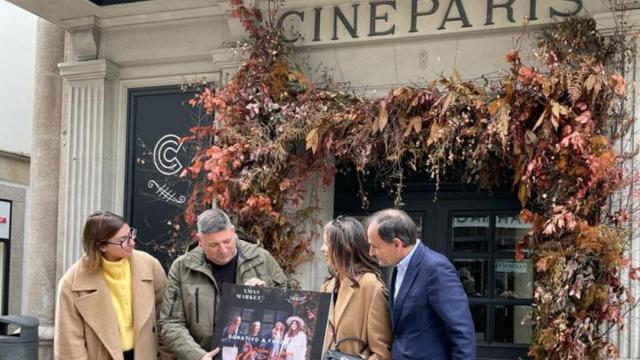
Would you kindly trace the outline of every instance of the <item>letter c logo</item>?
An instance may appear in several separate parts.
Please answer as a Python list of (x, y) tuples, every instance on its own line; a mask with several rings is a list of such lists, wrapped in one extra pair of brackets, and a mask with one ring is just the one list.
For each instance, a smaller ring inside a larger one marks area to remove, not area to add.
[(169, 176), (176, 174), (184, 167), (177, 157), (178, 152), (182, 145), (180, 142), (180, 137), (174, 134), (168, 134), (159, 139), (154, 148), (153, 153), (153, 158), (154, 164), (157, 170), (164, 175)]

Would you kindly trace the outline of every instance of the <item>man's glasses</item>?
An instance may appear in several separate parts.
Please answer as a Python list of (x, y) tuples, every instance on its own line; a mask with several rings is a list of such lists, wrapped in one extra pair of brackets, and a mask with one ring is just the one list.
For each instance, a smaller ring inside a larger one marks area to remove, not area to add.
[(133, 228), (130, 228), (130, 231), (128, 235), (115, 239), (119, 242), (104, 241), (103, 243), (106, 243), (116, 245), (120, 245), (123, 249), (125, 248), (133, 241), (137, 238), (137, 229)]

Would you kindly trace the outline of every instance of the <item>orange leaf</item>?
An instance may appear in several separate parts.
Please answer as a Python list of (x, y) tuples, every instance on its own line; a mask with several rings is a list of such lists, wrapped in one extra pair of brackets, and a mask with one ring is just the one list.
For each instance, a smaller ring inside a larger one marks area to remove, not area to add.
[(386, 109), (382, 109), (378, 116), (377, 121), (377, 129), (381, 132), (386, 127), (388, 120), (388, 115), (389, 115)]
[(527, 209), (522, 209), (519, 215), (520, 220), (524, 223), (530, 223), (533, 221), (534, 217), (533, 213)]
[(444, 103), (442, 107), (442, 112), (443, 114), (447, 111), (451, 104), (455, 99), (455, 97), (454, 93), (449, 93), (446, 97), (444, 101)]
[(547, 109), (545, 109), (538, 119), (532, 130), (533, 131), (534, 131), (541, 125), (545, 118), (547, 114)]
[(314, 128), (307, 134), (306, 139), (306, 148), (307, 150), (311, 149), (313, 154), (315, 154), (318, 148), (319, 140), (318, 128)]
[(409, 121), (406, 128), (404, 133), (403, 136), (408, 136), (411, 132), (413, 129), (416, 133), (420, 133), (422, 129), (422, 118), (419, 116), (413, 116)]
[(492, 101), (489, 106), (489, 112), (493, 115), (494, 115), (501, 109), (504, 104), (505, 100), (503, 99), (499, 99)]
[(410, 121), (410, 125), (412, 124), (414, 129), (416, 133), (420, 133), (422, 129), (422, 118), (419, 116), (414, 116)]
[(429, 136), (426, 143), (428, 147), (429, 146), (439, 140), (441, 136), (440, 132), (442, 128), (440, 126), (437, 121), (433, 120), (431, 126)]
[(521, 182), (519, 186), (518, 193), (518, 197), (523, 207), (526, 203), (528, 198), (528, 192), (526, 183), (522, 182)]
[(193, 164), (189, 167), (189, 171), (194, 175), (197, 175), (202, 169), (203, 163), (200, 159), (196, 159)]

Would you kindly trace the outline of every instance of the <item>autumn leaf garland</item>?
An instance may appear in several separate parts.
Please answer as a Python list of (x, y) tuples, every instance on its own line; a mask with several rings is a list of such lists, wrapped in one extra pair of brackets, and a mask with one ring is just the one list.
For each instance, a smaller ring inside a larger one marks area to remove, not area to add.
[[(460, 181), (484, 188), (512, 188), (522, 204), (520, 219), (533, 227), (518, 244), (515, 259), (531, 258), (536, 268), (533, 315), (534, 333), (529, 355), (533, 359), (598, 359), (615, 354), (615, 348), (602, 331), (606, 323), (622, 326), (625, 307), (634, 302), (621, 274), (624, 268), (637, 280), (640, 270), (631, 264), (623, 251), (629, 234), (622, 222), (609, 222), (603, 211), (609, 197), (622, 187), (624, 178), (621, 167), (624, 158), (613, 149), (612, 129), (620, 129), (625, 116), (619, 109), (625, 95), (625, 79), (613, 71), (602, 54), (616, 54), (627, 51), (630, 43), (613, 36), (605, 37), (597, 33), (593, 19), (571, 19), (544, 29), (535, 54), (542, 68), (523, 64), (519, 50), (510, 51), (505, 58), (509, 68), (500, 81), (480, 85), (462, 80), (457, 73), (423, 87), (403, 86), (389, 92), (383, 99), (373, 101), (333, 89), (316, 89), (292, 61), (293, 50), (274, 23), (272, 12), (263, 19), (260, 13), (234, 0), (234, 15), (239, 17), (248, 33), (251, 58), (224, 87), (203, 90), (191, 103), (216, 116), (213, 128), (194, 128), (188, 140), (202, 146), (184, 175), (196, 184), (184, 219), (192, 226), (196, 212), (214, 202), (231, 213), (239, 227), (260, 240), (290, 275), (311, 255), (309, 243), (317, 238), (318, 212), (318, 186), (330, 184), (337, 169), (352, 168), (362, 177), (368, 172), (383, 173), (400, 204), (402, 195), (402, 180), (408, 171), (425, 172), (436, 185), (446, 180)], [(602, 52), (570, 47), (574, 44), (598, 45)], [(610, 218), (621, 219), (626, 216), (618, 212)], [(279, 2), (271, 2), (273, 10)]]

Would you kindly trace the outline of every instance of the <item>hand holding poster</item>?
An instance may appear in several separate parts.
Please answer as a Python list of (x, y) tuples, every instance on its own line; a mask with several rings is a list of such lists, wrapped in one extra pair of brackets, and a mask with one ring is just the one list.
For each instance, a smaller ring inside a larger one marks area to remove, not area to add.
[(328, 315), (332, 294), (327, 293), (281, 289), (274, 289), (236, 285), (225, 283), (223, 287), (221, 302), (217, 312), (216, 325), (214, 334), (213, 347), (220, 347), (221, 351), (217, 359), (226, 360), (308, 360), (321, 358), (324, 340), (328, 322)]

